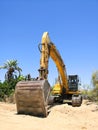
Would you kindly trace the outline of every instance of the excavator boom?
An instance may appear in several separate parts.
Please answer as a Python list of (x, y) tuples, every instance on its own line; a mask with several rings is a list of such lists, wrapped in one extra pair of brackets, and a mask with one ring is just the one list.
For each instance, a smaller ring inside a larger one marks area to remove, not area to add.
[(46, 78), (47, 80), (48, 72), (48, 65), (49, 57), (51, 57), (54, 62), (55, 63), (58, 70), (60, 74), (62, 82), (62, 86), (60, 87), (64, 87), (66, 89), (66, 93), (68, 92), (68, 88), (67, 75), (65, 66), (60, 54), (57, 49), (53, 42), (51, 42), (48, 32), (45, 32), (42, 37), (42, 41), (41, 46), (42, 46), (41, 50), (41, 54), (40, 67), (39, 71), (40, 73), (40, 77)]

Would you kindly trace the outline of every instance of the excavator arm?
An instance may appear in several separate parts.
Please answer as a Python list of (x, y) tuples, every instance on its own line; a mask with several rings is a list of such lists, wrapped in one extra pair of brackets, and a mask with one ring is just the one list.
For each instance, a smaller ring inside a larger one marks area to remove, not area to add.
[[(48, 66), (49, 58), (51, 57), (54, 62), (55, 63), (61, 78), (62, 83), (61, 87), (63, 87), (65, 88), (67, 94), (68, 90), (68, 85), (67, 78), (66, 69), (63, 61), (61, 57), (59, 52), (58, 51), (56, 47), (51, 41), (49, 37), (49, 36), (48, 32), (45, 32), (42, 37), (42, 41), (41, 46), (42, 46), (40, 50), (41, 52), (40, 67), (39, 71), (40, 77), (47, 79), (48, 73)], [(63, 90), (62, 88), (60, 89)]]

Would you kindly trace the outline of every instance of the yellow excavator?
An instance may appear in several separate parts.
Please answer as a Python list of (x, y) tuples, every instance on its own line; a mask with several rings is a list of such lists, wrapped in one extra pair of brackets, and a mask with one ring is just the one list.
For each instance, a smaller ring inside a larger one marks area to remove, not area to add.
[[(48, 105), (51, 101), (52, 98), (52, 103), (53, 103), (57, 102), (62, 103), (65, 101), (71, 101), (73, 107), (74, 106), (80, 106), (82, 102), (82, 97), (80, 92), (78, 89), (79, 84), (79, 80), (78, 75), (71, 75), (67, 76), (66, 69), (63, 61), (56, 47), (52, 41), (50, 39), (48, 32), (44, 32), (42, 38), (41, 44), (38, 46), (41, 53), (40, 64), (39, 75), (36, 79), (23, 81), (18, 82), (15, 89), (15, 96), (16, 100), (17, 112), (19, 114), (30, 114), (36, 116), (42, 116), (46, 117), (48, 113), (47, 108)], [(49, 58), (51, 57), (56, 65), (57, 69), (58, 69), (59, 75), (58, 81), (51, 90), (50, 83), (49, 85), (48, 78), (48, 68)]]

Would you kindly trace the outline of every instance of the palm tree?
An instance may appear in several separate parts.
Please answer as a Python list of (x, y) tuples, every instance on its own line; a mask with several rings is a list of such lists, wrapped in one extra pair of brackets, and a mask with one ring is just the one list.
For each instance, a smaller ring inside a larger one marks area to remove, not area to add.
[(7, 60), (2, 67), (1, 65), (0, 68), (1, 69), (7, 69), (7, 71), (5, 75), (5, 79), (9, 81), (12, 79), (14, 79), (14, 77), (17, 77), (16, 71), (20, 74), (18, 76), (22, 75), (21, 74), (22, 69), (19, 67), (18, 66), (17, 60)]

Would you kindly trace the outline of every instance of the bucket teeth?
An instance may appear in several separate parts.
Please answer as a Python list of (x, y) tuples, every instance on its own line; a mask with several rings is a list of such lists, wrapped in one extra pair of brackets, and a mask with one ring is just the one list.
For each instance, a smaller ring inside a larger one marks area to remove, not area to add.
[(15, 90), (16, 105), (17, 109), (17, 113), (20, 114), (28, 114), (36, 116), (41, 116), (46, 117), (47, 115), (47, 110), (48, 100), (50, 92), (50, 85), (47, 80), (38, 80), (34, 81), (21, 81), (17, 83)]

